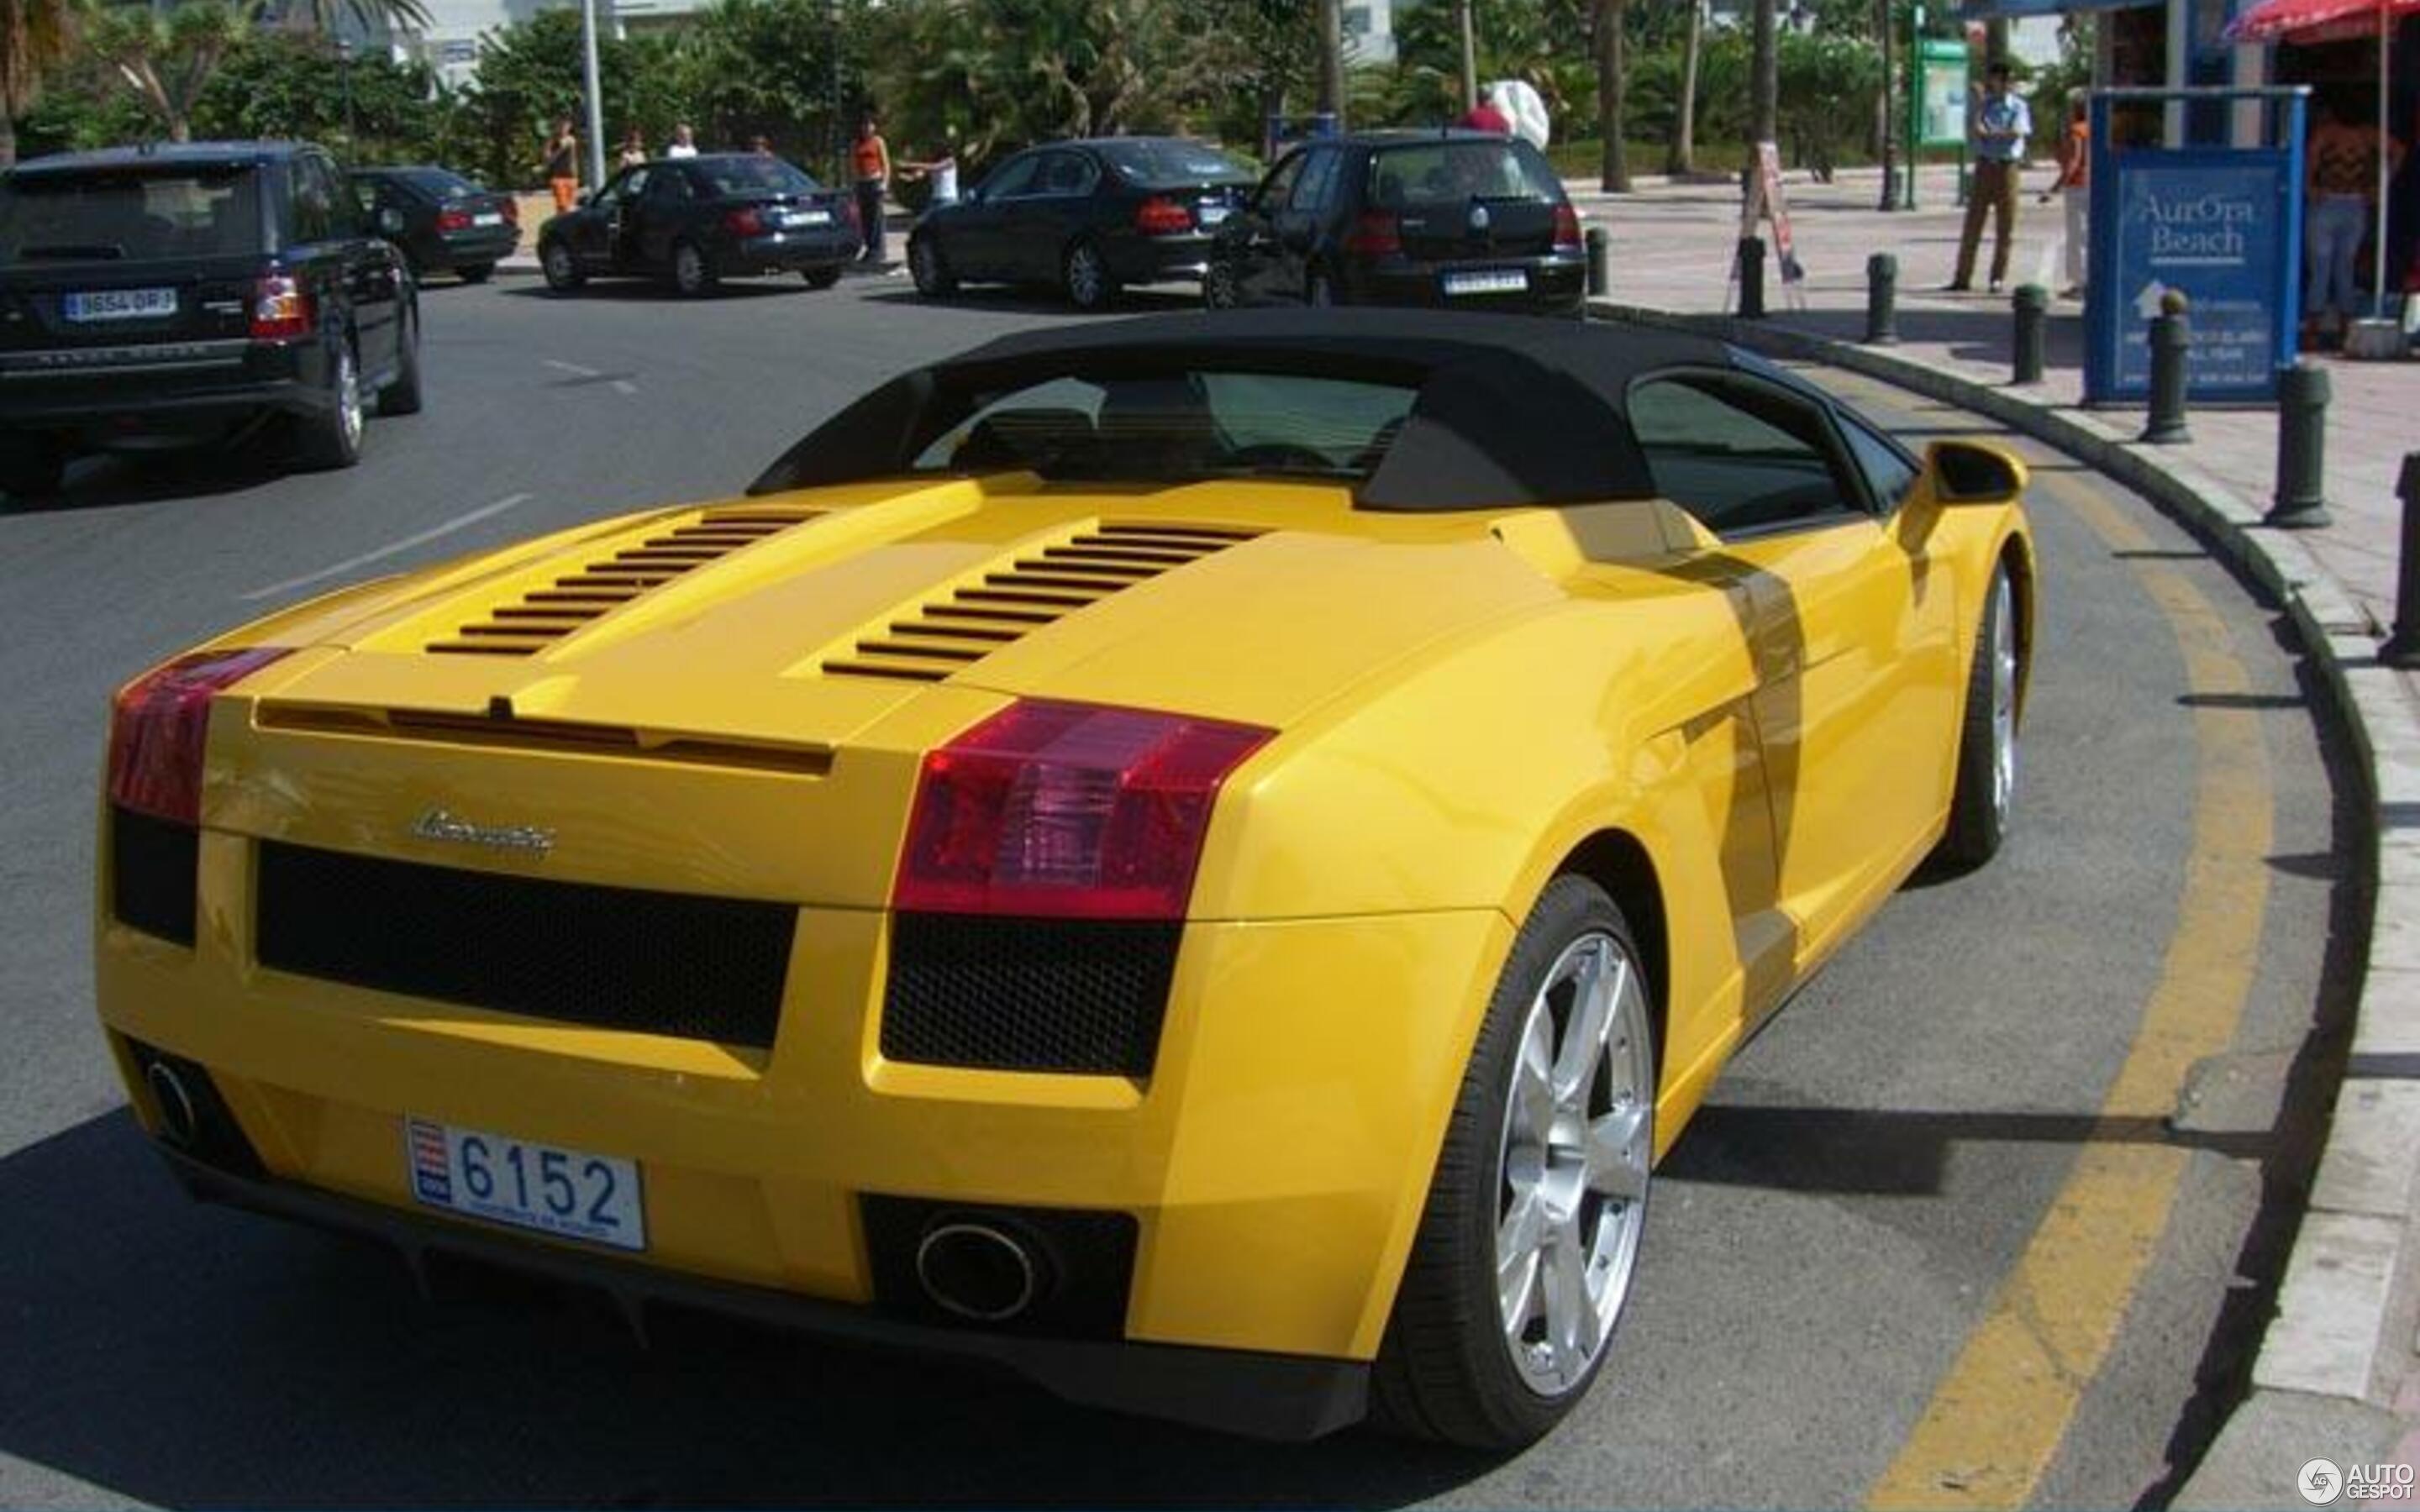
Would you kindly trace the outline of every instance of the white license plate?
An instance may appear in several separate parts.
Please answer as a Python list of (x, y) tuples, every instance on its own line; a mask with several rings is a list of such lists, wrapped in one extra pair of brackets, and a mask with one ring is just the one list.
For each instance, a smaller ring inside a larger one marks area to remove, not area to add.
[(424, 1205), (550, 1234), (635, 1251), (645, 1249), (645, 1237), (639, 1167), (635, 1161), (539, 1144), (499, 1134), (451, 1126), (417, 1118), (405, 1119), (406, 1161), (413, 1196)]
[(172, 316), (178, 312), (178, 292), (173, 288), (148, 288), (70, 293), (65, 296), (64, 312), (67, 319), (81, 322), (155, 317)]
[(1216, 204), (1205, 204), (1198, 208), (1197, 216), (1198, 223), (1204, 228), (1220, 224), (1229, 215), (1229, 207)]
[(830, 211), (816, 209), (785, 212), (781, 218), (783, 225), (794, 227), (802, 226), (824, 225), (830, 224), (831, 218)]
[(1528, 286), (1528, 275), (1525, 270), (1514, 269), (1449, 272), (1444, 275), (1443, 287), (1448, 296), (1526, 292)]
[(497, 226), (503, 224), (504, 218), (501, 212), (480, 212), (473, 215), (473, 222), (475, 226)]

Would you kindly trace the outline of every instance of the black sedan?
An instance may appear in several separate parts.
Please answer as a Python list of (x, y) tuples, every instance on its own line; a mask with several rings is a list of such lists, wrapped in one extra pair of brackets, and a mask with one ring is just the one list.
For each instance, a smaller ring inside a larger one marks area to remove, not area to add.
[(1540, 152), (1522, 140), (1479, 131), (1366, 133), (1310, 142), (1282, 159), (1252, 195), (1219, 227), (1204, 284), (1205, 302), (1215, 308), (1261, 303), (1373, 304), (1505, 309), (1575, 316), (1585, 308), (1585, 258), (1577, 216), (1559, 180)]
[(1214, 232), (1255, 180), (1251, 167), (1214, 147), (1183, 139), (1136, 137), (1067, 141), (1032, 148), (1006, 159), (964, 201), (933, 208), (913, 227), (908, 243), (909, 268), (921, 294), (944, 297), (962, 282), (994, 282), (1057, 287), (1079, 310), (1105, 308), (1124, 285), (1202, 277)]
[(810, 287), (830, 287), (861, 248), (857, 212), (850, 195), (825, 188), (805, 173), (777, 157), (732, 154), (652, 162), (623, 170), (569, 213), (551, 218), (540, 230), (538, 255), (546, 282), (556, 292), (569, 292), (595, 275), (666, 277), (686, 296), (709, 293), (723, 277), (799, 271)]
[(349, 175), (355, 194), (370, 223), (401, 250), (417, 273), (452, 271), (472, 284), (486, 281), (498, 262), (517, 249), (520, 234), (517, 204), (511, 195), (492, 192), (455, 172), (442, 167), (419, 165), (356, 169)]

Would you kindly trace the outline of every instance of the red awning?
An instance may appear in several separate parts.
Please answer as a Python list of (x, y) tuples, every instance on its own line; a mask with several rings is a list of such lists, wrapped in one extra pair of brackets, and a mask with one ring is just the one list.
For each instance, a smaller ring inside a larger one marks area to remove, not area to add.
[(2377, 34), (2382, 10), (2395, 18), (2420, 13), (2420, 0), (2257, 0), (2227, 24), (2226, 37), (2236, 41), (2263, 41), (2280, 39), (2313, 42)]

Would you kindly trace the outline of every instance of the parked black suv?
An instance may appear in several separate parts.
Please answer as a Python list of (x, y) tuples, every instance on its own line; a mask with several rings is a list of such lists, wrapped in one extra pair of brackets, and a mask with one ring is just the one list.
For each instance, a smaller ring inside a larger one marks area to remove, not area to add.
[(861, 248), (853, 197), (826, 188), (778, 157), (734, 154), (651, 162), (623, 170), (574, 210), (547, 220), (539, 232), (538, 254), (546, 282), (556, 293), (575, 291), (592, 275), (662, 276), (687, 296), (708, 293), (725, 276), (799, 270), (810, 288), (829, 288)]
[(268, 420), (283, 418), (305, 466), (333, 469), (359, 460), (366, 394), (388, 415), (420, 409), (415, 291), (398, 253), (370, 228), (328, 154), (305, 143), (205, 143), (52, 156), (20, 164), (0, 181), (0, 489), (18, 495), (55, 492), (67, 461), (77, 452), (196, 443), (237, 436)]
[(1585, 308), (1585, 256), (1577, 217), (1559, 178), (1541, 153), (1522, 140), (1490, 133), (1454, 131), (1372, 132), (1310, 142), (1282, 158), (1246, 204), (1219, 224), (1204, 283), (1205, 302), (1214, 308), (1260, 303), (1375, 304), (1521, 310), (1575, 316)]

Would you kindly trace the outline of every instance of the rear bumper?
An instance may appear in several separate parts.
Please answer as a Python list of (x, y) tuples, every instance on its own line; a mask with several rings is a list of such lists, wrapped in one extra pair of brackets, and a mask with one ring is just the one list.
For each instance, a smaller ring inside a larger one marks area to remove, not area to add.
[(752, 271), (787, 271), (846, 264), (861, 251), (858, 238), (843, 229), (779, 232), (735, 241), (725, 255), (723, 271), (737, 274)]
[(103, 353), (72, 349), (15, 353), (0, 357), (0, 428), (81, 432), (107, 440), (110, 437), (204, 431), (271, 411), (313, 415), (334, 403), (324, 382), (321, 353), (316, 345), (211, 341), (130, 347)]
[(1207, 270), (1214, 238), (1206, 233), (1158, 237), (1132, 236), (1111, 239), (1107, 246), (1107, 257), (1112, 276), (1122, 283), (1147, 283), (1175, 280), (1200, 280)]
[[(1559, 314), (1575, 312), (1585, 301), (1586, 266), (1581, 254), (1460, 262), (1383, 264), (1348, 272), (1348, 290), (1357, 302), (1434, 308), (1536, 311)], [(1452, 273), (1489, 271), (1517, 268), (1526, 271), (1528, 285), (1524, 291), (1449, 294), (1446, 280)]]
[(160, 1145), (156, 1147), (192, 1196), (331, 1230), (362, 1236), (394, 1247), (416, 1268), (432, 1253), (454, 1256), (603, 1292), (635, 1319), (653, 1304), (688, 1307), (812, 1335), (903, 1350), (979, 1359), (1003, 1365), (1070, 1402), (1142, 1413), (1261, 1438), (1304, 1441), (1358, 1422), (1366, 1411), (1369, 1366), (1358, 1362), (1163, 1345), (1075, 1341), (965, 1332), (908, 1323), (860, 1307), (662, 1271), (552, 1245), (535, 1243), (266, 1178), (234, 1175)]
[(508, 224), (503, 227), (455, 233), (440, 233), (437, 239), (441, 255), (436, 266), (448, 269), (494, 263), (509, 255), (518, 248), (520, 238), (518, 228)]

